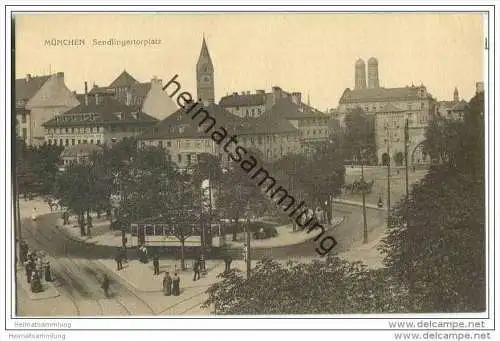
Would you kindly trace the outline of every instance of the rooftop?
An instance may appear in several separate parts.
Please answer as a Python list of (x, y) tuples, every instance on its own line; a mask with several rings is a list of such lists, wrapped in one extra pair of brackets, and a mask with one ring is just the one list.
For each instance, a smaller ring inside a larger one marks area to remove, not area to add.
[(36, 76), (31, 76), (29, 75), (25, 78), (15, 80), (14, 91), (16, 100), (28, 100), (32, 98), (52, 75)]
[[(140, 122), (157, 122), (157, 119), (145, 113), (141, 112), (114, 99), (109, 97), (102, 97), (97, 105), (94, 97), (90, 95), (88, 105), (83, 102), (81, 104), (50, 120), (43, 125), (48, 127), (53, 126), (84, 124), (93, 123), (91, 124), (117, 122), (123, 123)], [(66, 120), (65, 117), (78, 116), (79, 113), (83, 115), (88, 114), (90, 118), (94, 115), (93, 119), (76, 121), (74, 120)]]
[(136, 79), (129, 74), (125, 69), (108, 87), (109, 88), (118, 88), (127, 87), (137, 83), (139, 83)]
[[(374, 102), (396, 100), (414, 100), (422, 98), (420, 95), (420, 90), (425, 86), (406, 86), (408, 87), (390, 88), (376, 88), (358, 89), (352, 90), (348, 88), (343, 93), (340, 100), (340, 104), (366, 102)], [(431, 98), (430, 94), (425, 91), (425, 98)]]

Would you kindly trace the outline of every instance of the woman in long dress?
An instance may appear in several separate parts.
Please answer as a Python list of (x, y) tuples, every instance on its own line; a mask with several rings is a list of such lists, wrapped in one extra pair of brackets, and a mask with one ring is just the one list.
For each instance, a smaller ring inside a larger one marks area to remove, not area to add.
[(179, 296), (180, 294), (180, 277), (175, 273), (172, 280), (173, 284), (173, 289), (172, 287), (173, 295), (175, 296)]
[(170, 296), (172, 293), (172, 278), (169, 273), (170, 272), (166, 272), (164, 277), (163, 280), (163, 291), (165, 296)]

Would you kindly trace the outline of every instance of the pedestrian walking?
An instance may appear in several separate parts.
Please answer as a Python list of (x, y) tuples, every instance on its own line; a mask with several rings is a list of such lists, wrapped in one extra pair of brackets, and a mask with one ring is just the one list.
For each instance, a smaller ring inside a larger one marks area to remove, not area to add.
[(117, 266), (117, 271), (119, 271), (123, 269), (122, 260), (122, 251), (119, 247), (116, 253), (115, 258), (115, 259)]
[(230, 265), (231, 267), (232, 258), (231, 256), (227, 251), (226, 254), (224, 258), (225, 267), (225, 271), (223, 272), (229, 272), (230, 270)]
[(179, 296), (180, 294), (180, 278), (177, 273), (174, 273), (174, 275), (172, 279), (172, 292), (174, 296)]
[(21, 243), (20, 247), (21, 249), (21, 259), (24, 264), (26, 262), (28, 257), (27, 258), (29, 248), (26, 242), (27, 241), (22, 240)]
[(139, 253), (140, 261), (143, 263), (148, 263), (148, 254), (147, 249), (144, 245), (139, 248)]
[(160, 274), (159, 265), (159, 257), (158, 253), (155, 253), (154, 257), (153, 255), (153, 263), (154, 271), (154, 275), (158, 275)]
[(46, 282), (52, 282), (53, 280), (50, 267), (50, 262), (47, 260), (45, 260), (44, 263), (44, 278)]
[(32, 276), (34, 269), (34, 264), (31, 258), (27, 258), (29, 259), (24, 263), (25, 265), (25, 269), (26, 273), (27, 281), (29, 284), (31, 281)]
[(123, 262), (127, 262), (127, 248), (126, 246), (122, 246), (121, 250), (122, 256), (122, 260)]
[(41, 257), (37, 257), (35, 265), (36, 271), (38, 278), (43, 278), (43, 265)]
[(194, 261), (193, 268), (194, 274), (193, 281), (199, 280), (200, 278), (200, 263), (199, 259), (195, 259)]
[(169, 273), (170, 272), (166, 272), (163, 279), (163, 291), (165, 296), (170, 296), (172, 293), (172, 278)]
[(30, 285), (31, 290), (33, 293), (37, 293), (43, 291), (43, 289), (40, 278), (35, 270), (32, 275)]
[(104, 273), (103, 281), (101, 287), (103, 290), (106, 298), (110, 297), (109, 296), (109, 286), (110, 284), (108, 276), (105, 274)]
[(36, 221), (37, 217), (37, 211), (36, 207), (34, 207), (32, 213), (32, 220), (35, 221)]
[(243, 257), (245, 262), (247, 261), (248, 248), (246, 243), (245, 245), (244, 243), (243, 253)]

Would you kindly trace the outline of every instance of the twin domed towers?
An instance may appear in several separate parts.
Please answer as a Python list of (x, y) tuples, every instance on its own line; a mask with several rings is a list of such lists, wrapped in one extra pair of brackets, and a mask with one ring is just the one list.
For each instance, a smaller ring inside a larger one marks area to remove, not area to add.
[[(367, 89), (366, 75), (365, 62), (360, 57), (355, 64), (355, 90), (363, 89)], [(368, 88), (370, 89), (375, 88), (379, 88), (378, 63), (378, 60), (372, 56), (368, 61)]]

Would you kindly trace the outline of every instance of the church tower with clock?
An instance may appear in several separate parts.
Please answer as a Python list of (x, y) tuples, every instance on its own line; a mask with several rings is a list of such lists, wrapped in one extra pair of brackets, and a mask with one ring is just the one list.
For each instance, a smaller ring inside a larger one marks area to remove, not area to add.
[(197, 97), (200, 101), (206, 105), (208, 103), (213, 103), (215, 98), (214, 93), (214, 69), (213, 65), (208, 49), (205, 38), (203, 38), (202, 46), (199, 58), (196, 66), (197, 86)]

